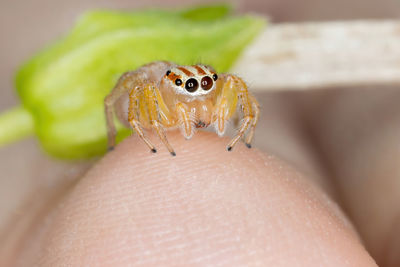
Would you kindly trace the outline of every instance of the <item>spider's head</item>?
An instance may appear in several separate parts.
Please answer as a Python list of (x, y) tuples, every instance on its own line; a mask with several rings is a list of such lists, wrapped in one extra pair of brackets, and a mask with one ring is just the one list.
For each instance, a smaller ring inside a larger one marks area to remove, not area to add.
[(166, 72), (163, 78), (168, 85), (174, 89), (175, 93), (190, 96), (200, 96), (208, 94), (215, 89), (216, 83), (218, 76), (212, 68), (208, 66), (197, 64), (198, 65), (186, 66), (178, 66), (171, 69)]

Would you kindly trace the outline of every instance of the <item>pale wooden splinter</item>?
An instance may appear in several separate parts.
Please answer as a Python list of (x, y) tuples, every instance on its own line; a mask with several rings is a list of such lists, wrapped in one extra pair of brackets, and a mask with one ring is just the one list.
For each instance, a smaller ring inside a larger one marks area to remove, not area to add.
[(239, 104), (242, 112), (243, 118), (237, 134), (227, 146), (227, 150), (231, 151), (238, 141), (248, 132), (244, 142), (250, 148), (260, 113), (259, 105), (254, 96), (250, 94), (244, 81), (239, 77), (229, 74), (222, 74), (218, 76), (212, 68), (206, 65), (180, 66), (170, 62), (160, 61), (145, 65), (137, 70), (123, 74), (112, 91), (105, 99), (105, 110), (108, 133), (108, 149), (113, 149), (115, 145), (116, 130), (113, 119), (113, 109), (115, 108), (116, 114), (120, 121), (128, 127), (132, 127), (153, 153), (157, 151), (155, 147), (145, 135), (144, 129), (154, 129), (171, 154), (176, 155), (165, 134), (165, 130), (179, 127), (185, 138), (190, 139), (197, 128), (204, 128), (213, 124), (219, 136), (224, 134), (227, 122), (235, 113)]

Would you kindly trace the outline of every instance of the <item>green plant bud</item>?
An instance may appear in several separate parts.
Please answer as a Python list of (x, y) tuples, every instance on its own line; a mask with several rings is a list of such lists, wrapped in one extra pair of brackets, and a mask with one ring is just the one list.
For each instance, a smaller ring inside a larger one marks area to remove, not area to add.
[[(49, 153), (59, 158), (74, 159), (85, 158), (106, 153), (106, 129), (103, 105), (104, 98), (111, 90), (122, 73), (135, 69), (146, 63), (158, 60), (167, 60), (182, 64), (204, 63), (213, 66), (218, 71), (227, 71), (244, 48), (259, 32), (265, 24), (264, 19), (254, 16), (232, 16), (228, 14), (230, 10), (229, 6), (219, 5), (217, 6), (205, 6), (183, 10), (150, 10), (135, 12), (109, 11), (103, 10), (88, 12), (80, 18), (76, 25), (66, 37), (39, 53), (21, 67), (16, 78), (16, 87), (23, 106), (0, 116), (0, 145), (33, 133), (37, 135), (44, 149)], [(119, 141), (131, 132), (119, 125)]]

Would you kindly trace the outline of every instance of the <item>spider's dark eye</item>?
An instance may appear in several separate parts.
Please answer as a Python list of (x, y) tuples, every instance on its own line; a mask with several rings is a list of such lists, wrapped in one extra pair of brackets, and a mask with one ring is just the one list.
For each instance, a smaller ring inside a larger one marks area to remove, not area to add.
[(182, 80), (180, 79), (176, 79), (175, 82), (176, 85), (178, 86), (182, 85)]
[(218, 78), (218, 75), (217, 74), (213, 74), (213, 79), (215, 82)]
[(202, 78), (201, 83), (201, 87), (205, 90), (210, 90), (208, 89), (212, 88), (213, 84), (213, 80), (208, 76), (206, 76)]
[(166, 72), (166, 76), (168, 76), (171, 72), (171, 70), (169, 70)]
[(198, 81), (196, 79), (192, 78), (191, 78), (186, 81), (185, 87), (188, 92), (195, 92), (198, 88)]

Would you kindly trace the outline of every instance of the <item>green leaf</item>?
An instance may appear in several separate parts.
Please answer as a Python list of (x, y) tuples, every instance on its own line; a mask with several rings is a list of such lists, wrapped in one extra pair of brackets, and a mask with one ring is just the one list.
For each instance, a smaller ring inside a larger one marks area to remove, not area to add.
[(222, 5), (216, 5), (211, 8), (209, 7), (211, 6), (200, 6), (185, 10), (181, 11), (180, 13), (182, 17), (190, 20), (197, 21), (201, 21), (214, 20), (219, 19), (224, 17), (230, 13), (232, 9), (230, 5), (224, 4), (220, 4)]
[[(36, 132), (46, 151), (57, 157), (74, 159), (94, 156), (104, 153), (106, 148), (106, 131), (103, 106), (104, 97), (108, 94), (121, 74), (127, 71), (136, 69), (142, 65), (157, 60), (173, 61), (179, 64), (192, 64), (200, 62), (211, 65), (218, 71), (227, 71), (247, 44), (255, 37), (265, 24), (264, 18), (252, 16), (229, 16), (230, 7), (226, 5), (204, 6), (181, 10), (152, 10), (129, 12), (99, 10), (90, 12), (82, 16), (69, 35), (36, 55), (23, 66), (17, 74), (16, 83), (17, 90), (24, 106), (32, 115)], [(125, 129), (120, 125), (120, 140), (131, 132)]]

